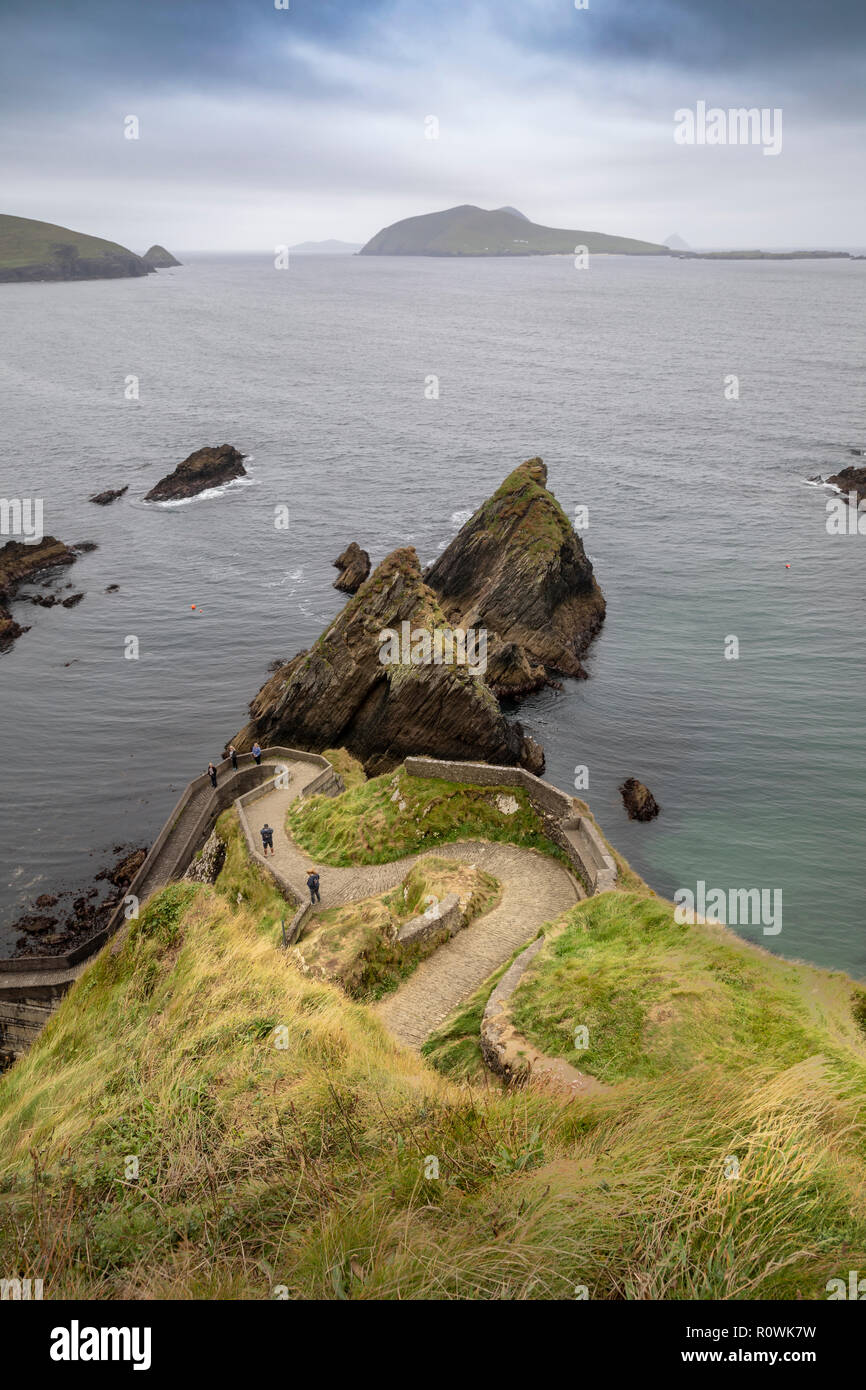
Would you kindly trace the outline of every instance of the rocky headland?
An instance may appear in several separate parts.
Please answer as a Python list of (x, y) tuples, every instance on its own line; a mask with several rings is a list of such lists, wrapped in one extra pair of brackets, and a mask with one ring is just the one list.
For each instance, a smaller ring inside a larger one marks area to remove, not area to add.
[(0, 282), (53, 281), (138, 277), (153, 273), (154, 267), (126, 247), (55, 224), (3, 214), (0, 218)]
[(45, 572), (74, 563), (76, 554), (74, 550), (53, 536), (45, 536), (41, 541), (32, 544), (11, 540), (0, 549), (0, 649), (6, 648), (14, 640), (29, 629), (18, 624), (13, 618), (8, 606), (23, 583), (36, 579)]
[(333, 584), (333, 588), (352, 594), (356, 593), (364, 581), (369, 577), (371, 566), (369, 553), (360, 548), (353, 540), (333, 563), (340, 572)]
[[(414, 547), (402, 547), (383, 560), (312, 648), (278, 667), (250, 704), (251, 721), (232, 740), (239, 750), (280, 743), (312, 750), (343, 746), (362, 761), (368, 776), (390, 770), (410, 753), (522, 766), (538, 774), (544, 767), (543, 749), (501, 711), (499, 697), (522, 695), (551, 681), (553, 672), (584, 676), (581, 658), (604, 617), (604, 601), (581, 543), (546, 485), (546, 472), (539, 458), (519, 466), (458, 534), (436, 563), (423, 575)], [(462, 658), (458, 649), (430, 655), (434, 635), (469, 630), (478, 636)], [(396, 648), (389, 648), (384, 633), (399, 636)]]
[(173, 472), (162, 478), (145, 496), (145, 501), (166, 501), (186, 499), (197, 495), (205, 490), (223, 485), (247, 474), (243, 464), (244, 455), (231, 445), (224, 444), (216, 447), (203, 447), (193, 452), (175, 468)]

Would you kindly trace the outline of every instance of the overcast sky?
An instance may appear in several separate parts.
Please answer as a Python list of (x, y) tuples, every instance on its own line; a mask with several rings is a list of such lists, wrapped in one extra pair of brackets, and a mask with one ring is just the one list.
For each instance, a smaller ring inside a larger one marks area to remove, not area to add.
[[(276, 10), (274, 0), (0, 0), (0, 211), (53, 221), (143, 250), (155, 240), (177, 251), (264, 248), (329, 237), (361, 242), (392, 221), (468, 201), (490, 208), (510, 203), (543, 224), (662, 240), (675, 232), (695, 246), (865, 246), (866, 242), (866, 0), (588, 0), (588, 10), (563, 0), (291, 0), (289, 10)], [(759, 146), (682, 146), (674, 142), (674, 112), (701, 102), (720, 107), (782, 108), (783, 145), (778, 157), (766, 157)], [(139, 140), (124, 139), (124, 119), (133, 114), (141, 124)], [(439, 119), (439, 139), (424, 138), (428, 116)]]

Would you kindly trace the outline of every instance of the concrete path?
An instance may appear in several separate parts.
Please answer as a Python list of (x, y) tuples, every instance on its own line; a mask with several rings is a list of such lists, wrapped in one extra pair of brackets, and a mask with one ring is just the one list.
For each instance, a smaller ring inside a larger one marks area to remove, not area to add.
[[(584, 895), (575, 878), (561, 864), (534, 851), (505, 844), (469, 840), (446, 844), (382, 865), (339, 867), (315, 864), (320, 873), (322, 901), (318, 911), (379, 895), (398, 885), (416, 861), (429, 852), (475, 865), (499, 879), (503, 889), (499, 905), (456, 935), (420, 964), (410, 978), (374, 1008), (388, 1029), (415, 1049), (520, 946), (530, 941), (541, 925), (570, 907)], [(306, 900), (308, 896), (305, 883), (309, 867), (315, 863), (288, 835), (284, 826), (289, 805), (302, 791), (307, 770), (296, 764), (289, 767), (294, 779), (287, 788), (270, 790), (247, 807), (247, 817), (254, 835), (267, 820), (274, 829), (275, 855), (268, 860)]]

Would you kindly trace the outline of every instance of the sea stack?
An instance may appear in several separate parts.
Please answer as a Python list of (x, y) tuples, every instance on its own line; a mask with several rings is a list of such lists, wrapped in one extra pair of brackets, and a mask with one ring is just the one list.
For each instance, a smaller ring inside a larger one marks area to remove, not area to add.
[(223, 485), (247, 473), (243, 465), (244, 455), (231, 445), (225, 444), (215, 447), (203, 447), (191, 454), (170, 474), (162, 478), (146, 495), (144, 500), (151, 501), (179, 500), (195, 496), (205, 490)]
[(240, 752), (256, 742), (314, 749), (343, 746), (362, 761), (368, 776), (386, 772), (412, 753), (466, 760), (479, 759), (496, 764), (520, 764), (535, 772), (543, 771), (543, 752), (518, 723), (507, 720), (478, 670), (466, 662), (426, 660), (425, 645), (432, 654), (434, 633), (445, 631), (448, 622), (432, 590), (423, 581), (417, 555), (411, 546), (395, 550), (378, 566), (314, 646), (279, 668), (250, 704), (251, 722), (231, 740)]
[(155, 244), (144, 255), (142, 259), (151, 267), (158, 269), (180, 266), (182, 263), (178, 260), (162, 246)]
[(340, 572), (333, 584), (333, 588), (352, 594), (356, 593), (360, 586), (369, 577), (371, 566), (369, 553), (360, 548), (353, 540), (333, 563)]
[(541, 458), (530, 459), (514, 470), (491, 497), (473, 515), (424, 576), (454, 626), (485, 627), (493, 637), (492, 662), (497, 672), (497, 693), (507, 694), (510, 683), (516, 692), (545, 684), (554, 674), (585, 677), (582, 659), (605, 617), (605, 602), (582, 543), (553, 494), (547, 488), (547, 471)]
[[(278, 667), (250, 705), (251, 721), (232, 741), (239, 750), (276, 742), (316, 750), (343, 745), (362, 761), (369, 776), (388, 770), (410, 753), (523, 766), (537, 774), (544, 769), (543, 750), (500, 710), (499, 698), (521, 696), (552, 681), (554, 673), (583, 676), (581, 658), (604, 618), (604, 601), (581, 543), (546, 485), (546, 472), (540, 458), (521, 464), (466, 524), (434, 565), (423, 576), (415, 550), (408, 546), (394, 551), (373, 572), (314, 646)], [(358, 560), (350, 545), (337, 563)]]

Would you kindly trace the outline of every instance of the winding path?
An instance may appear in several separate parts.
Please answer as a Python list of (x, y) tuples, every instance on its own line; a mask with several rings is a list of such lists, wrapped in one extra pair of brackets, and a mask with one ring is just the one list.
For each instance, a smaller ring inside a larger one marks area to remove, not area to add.
[[(496, 877), (503, 887), (499, 904), (441, 946), (392, 994), (375, 1006), (375, 1011), (392, 1034), (415, 1049), (518, 948), (530, 941), (542, 924), (563, 912), (585, 895), (565, 866), (535, 851), (501, 843), (467, 840), (437, 846), (391, 862), (367, 866), (331, 867), (320, 865), (322, 902), (317, 911), (379, 895), (398, 885), (413, 864), (427, 852), (471, 863)], [(305, 882), (312, 861), (287, 834), (285, 827), (287, 810), (316, 772), (301, 764), (289, 764), (290, 785), (261, 794), (245, 811), (254, 835), (267, 820), (274, 829), (275, 855), (267, 859), (303, 898), (308, 897)]]

